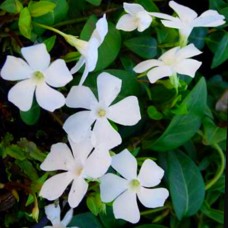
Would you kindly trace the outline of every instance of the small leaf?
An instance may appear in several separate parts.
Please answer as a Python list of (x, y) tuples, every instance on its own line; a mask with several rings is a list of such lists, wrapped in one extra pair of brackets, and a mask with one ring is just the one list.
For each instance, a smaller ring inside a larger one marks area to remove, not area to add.
[(29, 39), (31, 38), (32, 25), (31, 24), (31, 16), (28, 8), (26, 7), (22, 9), (20, 13), (18, 24), (20, 32), (23, 36)]
[(100, 198), (100, 195), (98, 194), (91, 194), (87, 197), (86, 202), (87, 206), (92, 213), (96, 216), (102, 211), (103, 211), (104, 204), (102, 202)]
[(100, 5), (102, 0), (85, 0), (88, 2), (93, 5), (98, 6)]
[(18, 13), (23, 9), (23, 7), (22, 3), (18, 0), (7, 0), (5, 1), (0, 5), (0, 9), (9, 13), (17, 14)]
[(47, 39), (43, 41), (46, 46), (48, 52), (50, 52), (54, 46), (56, 39), (56, 35), (52, 36)]
[(26, 154), (19, 146), (15, 145), (11, 145), (11, 146), (6, 148), (4, 152), (7, 156), (8, 155), (13, 158), (19, 160), (25, 160), (26, 158)]
[(28, 7), (31, 15), (33, 17), (38, 17), (46, 14), (53, 10), (56, 6), (56, 4), (52, 2), (48, 1), (42, 1), (38, 2), (30, 2)]
[(149, 106), (147, 110), (148, 115), (151, 119), (158, 120), (162, 119), (163, 116), (162, 113), (161, 113), (157, 110), (155, 106)]
[(143, 58), (145, 58), (147, 59), (155, 57), (157, 53), (157, 43), (156, 39), (152, 38), (153, 37), (149, 37), (143, 36), (145, 37), (140, 37), (132, 38), (128, 40), (125, 41), (124, 44), (127, 48), (136, 54)]
[(26, 123), (28, 125), (32, 125), (36, 124), (39, 119), (40, 115), (40, 108), (38, 104), (34, 104), (30, 110), (25, 112), (21, 111), (20, 112), (20, 116), (24, 123)]

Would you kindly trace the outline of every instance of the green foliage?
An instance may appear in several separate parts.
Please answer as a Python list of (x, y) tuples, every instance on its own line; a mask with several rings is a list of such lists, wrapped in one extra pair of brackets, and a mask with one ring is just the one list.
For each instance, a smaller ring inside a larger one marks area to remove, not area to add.
[(9, 13), (17, 14), (18, 13), (22, 10), (23, 6), (21, 2), (18, 0), (5, 0), (2, 4), (1, 2), (0, 9), (1, 9)]

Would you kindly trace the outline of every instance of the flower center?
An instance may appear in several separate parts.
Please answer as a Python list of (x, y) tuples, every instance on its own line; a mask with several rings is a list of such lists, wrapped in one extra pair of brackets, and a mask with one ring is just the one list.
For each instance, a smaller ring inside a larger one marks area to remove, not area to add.
[(33, 73), (33, 77), (36, 82), (42, 82), (44, 80), (44, 76), (42, 72), (38, 71), (37, 71)]
[(79, 176), (81, 175), (83, 171), (83, 167), (79, 166), (78, 166), (73, 170), (73, 174), (78, 177)]
[(135, 179), (134, 179), (130, 181), (129, 186), (131, 190), (137, 192), (140, 188), (141, 185), (139, 180)]
[(103, 117), (106, 115), (106, 110), (101, 108), (97, 111), (97, 115), (102, 118)]

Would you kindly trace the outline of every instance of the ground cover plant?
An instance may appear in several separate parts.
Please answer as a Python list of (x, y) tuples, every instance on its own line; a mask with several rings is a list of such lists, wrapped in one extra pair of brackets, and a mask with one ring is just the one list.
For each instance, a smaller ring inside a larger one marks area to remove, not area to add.
[(38, 1), (6, 0), (0, 3), (0, 121), (0, 227), (64, 227), (99, 228), (124, 227), (153, 228), (224, 227), (225, 159), (227, 140), (228, 78), (226, 63), (228, 58), (228, 34), (227, 30), (228, 8), (228, 0), (204, 0), (200, 6), (192, 1), (140, 0), (131, 1), (99, 0), (42, 0)]

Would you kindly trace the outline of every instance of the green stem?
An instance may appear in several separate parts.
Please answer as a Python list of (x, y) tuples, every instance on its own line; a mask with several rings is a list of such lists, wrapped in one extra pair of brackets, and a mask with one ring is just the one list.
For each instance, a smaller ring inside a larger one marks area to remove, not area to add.
[(141, 78), (145, 76), (147, 73), (148, 72), (144, 72), (140, 74), (136, 77), (138, 78)]
[(163, 207), (162, 207), (155, 209), (147, 210), (140, 213), (140, 215), (147, 215), (162, 211), (165, 209), (167, 209), (167, 207), (165, 206)]
[(213, 144), (212, 147), (217, 151), (219, 156), (220, 156), (220, 165), (215, 176), (206, 184), (205, 189), (207, 190), (211, 188), (218, 180), (222, 175), (224, 171), (225, 167), (225, 158), (224, 154), (222, 150), (218, 144)]

